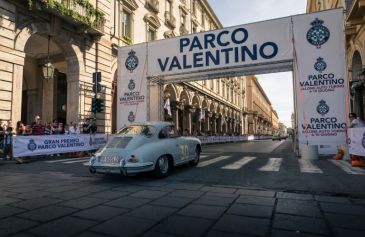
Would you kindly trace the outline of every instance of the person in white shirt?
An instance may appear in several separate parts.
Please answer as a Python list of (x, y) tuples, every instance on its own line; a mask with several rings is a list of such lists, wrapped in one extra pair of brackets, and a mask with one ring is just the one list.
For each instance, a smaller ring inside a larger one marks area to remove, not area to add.
[(71, 125), (69, 129), (69, 134), (80, 134), (80, 130), (78, 126), (77, 128), (77, 123), (75, 122), (71, 122)]
[(365, 126), (363, 121), (358, 117), (357, 116), (355, 113), (351, 113), (349, 114), (350, 124), (350, 128), (358, 128), (363, 127)]

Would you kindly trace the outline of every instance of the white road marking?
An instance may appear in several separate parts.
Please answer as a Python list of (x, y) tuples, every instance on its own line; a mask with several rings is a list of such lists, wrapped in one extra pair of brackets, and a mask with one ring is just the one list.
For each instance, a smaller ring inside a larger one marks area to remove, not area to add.
[(90, 160), (89, 157), (88, 159), (84, 159), (71, 161), (64, 162), (62, 163), (68, 164), (75, 163), (79, 163), (84, 162)]
[(204, 159), (210, 156), (206, 155), (202, 155), (201, 154), (200, 159)]
[(300, 171), (303, 173), (323, 173), (321, 169), (310, 160), (302, 159), (298, 159), (299, 164), (300, 168)]
[(222, 167), (221, 169), (229, 169), (236, 170), (240, 169), (240, 168), (248, 163), (253, 160), (257, 158), (255, 157), (245, 157), (241, 159), (240, 160), (228, 165)]
[(43, 162), (47, 163), (52, 163), (61, 162), (74, 160), (79, 159), (84, 159), (84, 157), (80, 158), (76, 158), (62, 159), (54, 160), (46, 161)]
[(344, 171), (348, 174), (359, 175), (365, 175), (365, 170), (359, 167), (352, 167), (350, 163), (348, 161), (342, 160), (328, 160), (331, 162), (335, 165), (342, 169)]
[(270, 158), (268, 162), (264, 166), (259, 169), (259, 171), (276, 172), (280, 170), (280, 167), (283, 160), (282, 158)]
[(82, 164), (85, 166), (89, 166), (89, 162), (86, 162)]
[(196, 166), (199, 167), (204, 167), (220, 161), (223, 160), (230, 158), (232, 156), (219, 156), (219, 157), (209, 160), (202, 162), (201, 162)]

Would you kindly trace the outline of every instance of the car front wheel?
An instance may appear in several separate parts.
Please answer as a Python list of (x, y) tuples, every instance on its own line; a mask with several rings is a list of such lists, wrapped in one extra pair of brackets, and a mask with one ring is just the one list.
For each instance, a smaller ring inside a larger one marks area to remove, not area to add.
[(161, 178), (168, 176), (170, 168), (170, 162), (167, 156), (160, 156), (156, 162), (154, 173), (156, 177)]

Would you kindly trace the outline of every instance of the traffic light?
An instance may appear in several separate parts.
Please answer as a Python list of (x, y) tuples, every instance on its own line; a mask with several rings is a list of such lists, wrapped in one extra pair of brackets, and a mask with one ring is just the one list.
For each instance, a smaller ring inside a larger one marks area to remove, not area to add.
[(103, 99), (98, 99), (98, 103), (97, 112), (103, 112), (104, 110), (105, 104)]
[(92, 112), (96, 113), (97, 112), (103, 112), (105, 107), (105, 103), (103, 99), (93, 98), (92, 99)]
[(92, 103), (91, 108), (92, 112), (96, 113), (97, 111), (98, 103), (98, 99), (94, 98), (92, 98)]
[(100, 93), (101, 91), (101, 83), (100, 85), (101, 79), (101, 72), (94, 72), (93, 75), (93, 92), (96, 93)]

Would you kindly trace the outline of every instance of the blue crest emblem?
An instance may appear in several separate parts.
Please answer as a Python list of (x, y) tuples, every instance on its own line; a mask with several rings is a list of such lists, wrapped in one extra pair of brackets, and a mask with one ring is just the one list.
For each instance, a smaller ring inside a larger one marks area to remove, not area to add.
[(325, 61), (324, 62), (323, 58), (319, 57), (314, 65), (315, 70), (319, 72), (320, 73), (321, 73), (326, 69), (327, 65)]
[(128, 85), (129, 90), (131, 90), (131, 91), (135, 89), (135, 83), (133, 79), (131, 79)]
[(363, 135), (362, 142), (362, 146), (365, 150), (365, 133)]
[(322, 100), (318, 102), (320, 103), (319, 104), (316, 109), (318, 113), (322, 115), (322, 116), (326, 115), (329, 111), (330, 108), (329, 107), (326, 103), (326, 101)]
[(138, 57), (135, 55), (135, 51), (131, 50), (128, 54), (129, 55), (126, 60), (125, 63), (126, 68), (132, 73), (134, 69), (136, 69), (138, 65), (139, 59), (138, 61)]
[(28, 150), (32, 151), (36, 150), (37, 146), (33, 139), (30, 139), (28, 145), (27, 146)]
[(321, 45), (325, 44), (329, 39), (330, 35), (330, 32), (328, 28), (324, 26), (323, 25), (324, 21), (317, 18), (312, 22), (311, 23), (312, 27), (308, 30), (307, 35), (307, 41), (311, 44), (317, 47), (317, 48), (321, 48)]
[(131, 111), (130, 110), (128, 117), (128, 121), (132, 123), (133, 122), (135, 121), (135, 116), (133, 112)]

